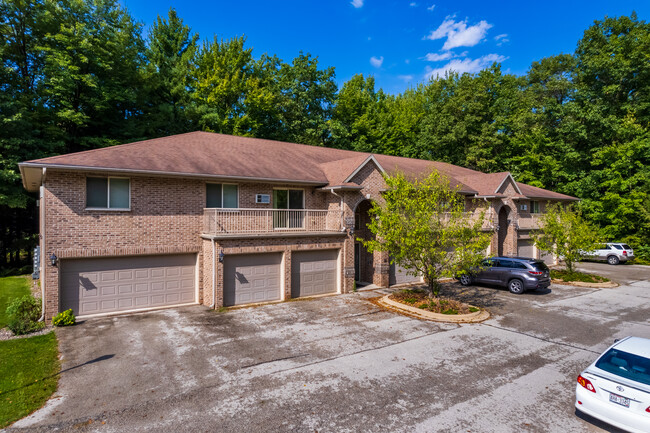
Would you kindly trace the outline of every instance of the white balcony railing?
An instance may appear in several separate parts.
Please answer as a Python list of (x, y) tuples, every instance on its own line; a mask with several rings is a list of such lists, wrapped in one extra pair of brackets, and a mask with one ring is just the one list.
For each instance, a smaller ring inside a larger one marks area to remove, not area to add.
[(283, 209), (225, 209), (205, 208), (204, 213), (204, 233), (211, 235), (246, 234), (285, 232), (337, 232), (342, 231), (342, 212), (337, 210), (305, 210)]

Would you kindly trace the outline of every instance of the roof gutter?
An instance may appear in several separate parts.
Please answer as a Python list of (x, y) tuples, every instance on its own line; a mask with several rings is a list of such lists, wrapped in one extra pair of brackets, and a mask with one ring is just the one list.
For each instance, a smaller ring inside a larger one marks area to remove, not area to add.
[(77, 171), (108, 172), (117, 173), (122, 173), (165, 176), (219, 179), (247, 181), (263, 181), (277, 183), (288, 183), (304, 185), (325, 185), (328, 181), (311, 181), (292, 179), (272, 178), (241, 176), (218, 175), (205, 173), (197, 173), (177, 172), (153, 170), (144, 170), (107, 167), (82, 166), (58, 164), (42, 164), (27, 162), (19, 163), (20, 172), (23, 177), (23, 185), (24, 183), (24, 177), (23, 168), (53, 168)]

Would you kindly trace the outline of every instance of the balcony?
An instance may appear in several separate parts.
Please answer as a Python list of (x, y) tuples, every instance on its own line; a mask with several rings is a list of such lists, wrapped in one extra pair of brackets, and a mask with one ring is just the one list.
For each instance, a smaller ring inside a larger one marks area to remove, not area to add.
[(519, 215), (518, 224), (519, 230), (535, 230), (540, 228), (541, 224), (542, 214), (532, 214), (525, 216)]
[(226, 237), (243, 235), (288, 234), (298, 235), (303, 234), (338, 233), (343, 233), (342, 212), (338, 210), (256, 209), (225, 209), (205, 208), (204, 213), (204, 235)]

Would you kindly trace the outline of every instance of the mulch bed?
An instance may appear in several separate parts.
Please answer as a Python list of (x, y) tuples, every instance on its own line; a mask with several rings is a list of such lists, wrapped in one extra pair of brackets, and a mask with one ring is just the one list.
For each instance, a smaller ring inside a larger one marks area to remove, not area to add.
[(454, 299), (443, 297), (430, 297), (427, 291), (419, 289), (404, 289), (390, 295), (390, 299), (400, 303), (422, 309), (428, 311), (441, 314), (467, 314), (479, 311), (479, 309)]

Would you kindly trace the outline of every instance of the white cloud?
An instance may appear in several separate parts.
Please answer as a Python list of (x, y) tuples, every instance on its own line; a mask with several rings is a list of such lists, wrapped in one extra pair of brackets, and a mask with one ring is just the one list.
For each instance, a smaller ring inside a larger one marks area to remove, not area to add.
[(364, 0), (353, 0), (349, 3), (354, 7), (357, 8), (361, 8), (363, 5), (364, 4)]
[(417, 3), (416, 2), (412, 2), (408, 5), (411, 7), (417, 7)]
[(476, 45), (484, 39), (487, 31), (493, 26), (482, 19), (477, 25), (467, 26), (467, 20), (457, 22), (451, 17), (447, 17), (439, 27), (424, 38), (432, 40), (447, 38), (442, 48), (444, 50), (449, 50), (457, 47), (466, 46), (470, 47)]
[(423, 58), (427, 61), (436, 62), (450, 59), (454, 57), (457, 57), (450, 51), (448, 51), (441, 54), (437, 53), (427, 53), (425, 57)]
[(427, 7), (428, 12), (429, 11), (433, 11), (434, 10), (436, 5), (434, 4), (430, 5), (432, 6)]
[(413, 79), (413, 75), (398, 75), (398, 78), (406, 82), (412, 81)]
[(377, 57), (374, 56), (370, 58), (370, 64), (374, 67), (379, 68), (382, 66), (384, 59), (384, 57), (383, 56)]
[(410, 64), (410, 59), (405, 59), (405, 62), (407, 65)]
[(460, 74), (467, 73), (475, 73), (490, 66), (494, 62), (502, 62), (508, 58), (497, 54), (487, 54), (487, 55), (474, 59), (467, 58), (463, 59), (453, 59), (441, 68), (435, 68), (427, 67), (426, 70), (425, 79), (429, 79), (437, 76), (444, 77), (446, 72), (454, 71)]
[(508, 35), (509, 34), (501, 34), (494, 37), (494, 40), (497, 41), (497, 46), (501, 46), (505, 43), (509, 42)]

